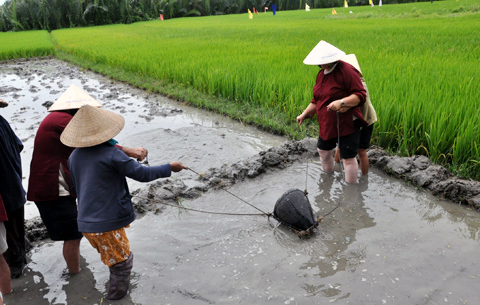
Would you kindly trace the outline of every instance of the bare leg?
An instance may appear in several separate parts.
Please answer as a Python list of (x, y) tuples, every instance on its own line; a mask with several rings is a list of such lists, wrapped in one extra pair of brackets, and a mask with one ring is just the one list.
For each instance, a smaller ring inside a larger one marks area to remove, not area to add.
[(334, 164), (333, 151), (331, 150), (321, 150), (317, 148), (318, 152), (320, 156), (320, 160), (324, 171), (330, 173), (334, 171)]
[(3, 256), (4, 255), (0, 255), (0, 292), (4, 295), (10, 293), (12, 290), (10, 277), (11, 275), (9, 267), (6, 261)]
[(80, 270), (80, 256), (79, 258), (80, 251), (79, 246), (80, 248), (80, 243), (81, 239), (77, 239), (73, 240), (69, 240), (64, 242), (63, 251), (63, 255), (70, 273), (75, 274), (79, 272)]
[(367, 175), (369, 171), (369, 161), (366, 149), (360, 149), (359, 148), (358, 153), (360, 164), (362, 175)]
[(344, 168), (345, 172), (345, 179), (347, 183), (356, 183), (358, 174), (358, 163), (356, 159), (357, 158), (350, 158), (348, 159), (343, 159)]

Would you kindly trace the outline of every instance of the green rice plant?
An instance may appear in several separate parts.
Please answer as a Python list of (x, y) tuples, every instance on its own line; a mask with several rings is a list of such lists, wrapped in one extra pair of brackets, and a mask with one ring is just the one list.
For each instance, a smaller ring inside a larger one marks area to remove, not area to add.
[[(406, 22), (402, 10), (391, 10), (385, 6), (380, 9), (391, 17), (381, 20), (381, 26), (376, 18), (361, 19), (353, 18), (344, 10), (337, 19), (332, 17), (329, 10), (283, 12), (276, 16), (265, 14), (256, 15), (252, 21), (243, 15), (182, 19), (93, 28), (55, 31), (53, 35), (60, 50), (99, 64), (118, 67), (134, 73), (192, 87), (207, 94), (224, 98), (237, 105), (239, 115), (258, 124), (270, 126), (276, 125), (272, 119), (290, 126), (289, 133), (297, 134), (294, 119), (309, 103), (313, 84), (318, 68), (303, 65), (302, 60), (319, 40), (323, 39), (350, 53), (357, 54), (379, 117), (375, 131), (378, 144), (406, 155), (422, 153), (439, 163), (463, 163), (478, 156), (454, 152), (454, 144), (465, 146), (457, 138), (466, 136), (461, 124), (479, 110), (475, 94), (480, 89), (476, 65), (480, 53), (478, 45), (480, 23), (478, 14), (468, 14), (453, 18), (426, 17), (418, 19), (418, 12), (428, 7), (424, 3), (415, 3), (415, 16)], [(478, 143), (478, 134), (470, 132), (470, 143)], [(371, 9), (362, 7), (359, 12)], [(390, 18), (396, 14), (399, 18)]]
[(47, 31), (27, 31), (18, 33), (8, 32), (0, 32), (0, 60), (6, 60), (18, 58), (25, 58), (45, 56), (50, 56), (55, 54), (55, 48), (51, 42), (50, 37)]

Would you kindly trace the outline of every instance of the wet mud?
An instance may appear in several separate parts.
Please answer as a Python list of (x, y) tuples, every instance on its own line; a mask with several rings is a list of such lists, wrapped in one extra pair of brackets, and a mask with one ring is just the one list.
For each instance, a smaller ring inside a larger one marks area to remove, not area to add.
[(433, 163), (425, 156), (402, 157), (396, 156), (388, 156), (386, 152), (380, 148), (371, 148), (368, 153), (370, 163), (387, 173), (414, 185), (428, 190), (435, 196), (472, 207), (478, 210), (480, 209), (480, 182), (478, 181), (464, 179), (454, 176), (444, 167)]
[[(22, 156), (25, 188), (36, 129), (46, 114), (46, 108), (73, 82), (103, 103), (105, 108), (123, 114), (127, 125), (116, 139), (125, 146), (145, 146), (149, 151), (149, 163), (153, 166), (178, 159), (192, 169), (146, 184), (128, 180), (138, 218), (127, 231), (135, 259), (129, 295), (121, 301), (111, 302), (104, 299), (109, 274), (94, 249), (84, 240), (81, 245), (81, 274), (68, 276), (61, 253), (63, 244), (50, 241), (33, 203), (27, 202), (26, 211), (28, 236), (34, 246), (29, 255), (29, 263), (21, 278), (13, 281), (14, 293), (4, 297), (7, 304), (290, 304), (477, 304), (480, 300), (474, 288), (480, 277), (480, 268), (476, 256), (480, 242), (479, 187), (477, 182), (461, 180), (422, 156), (407, 158), (387, 155), (380, 147), (369, 149), (371, 172), (354, 185), (345, 184), (339, 163), (332, 174), (322, 173), (314, 138), (291, 141), (201, 110), (194, 109), (53, 59), (3, 62), (0, 67), (0, 96), (12, 104), (0, 113), (9, 120), (25, 146)], [(288, 228), (258, 212), (272, 213), (276, 201), (284, 192), (293, 188), (308, 190), (308, 197), (316, 216), (324, 217), (314, 235), (301, 239)]]

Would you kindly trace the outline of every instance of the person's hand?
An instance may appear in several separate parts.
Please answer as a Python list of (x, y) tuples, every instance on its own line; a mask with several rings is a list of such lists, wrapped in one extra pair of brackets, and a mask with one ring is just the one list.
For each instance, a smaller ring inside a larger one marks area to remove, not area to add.
[(302, 124), (305, 119), (305, 115), (303, 112), (301, 115), (297, 116), (296, 120), (299, 125), (303, 125)]
[(141, 147), (132, 148), (123, 146), (122, 149), (122, 150), (126, 155), (139, 161), (141, 161), (145, 159), (148, 153), (148, 152), (145, 148)]
[(177, 161), (175, 161), (170, 163), (172, 171), (174, 172), (178, 172), (184, 169), (188, 169), (188, 167), (184, 166), (181, 162)]
[(336, 100), (332, 102), (331, 102), (327, 107), (328, 110), (338, 112), (343, 112), (341, 111), (342, 107), (341, 104), (341, 100)]
[(349, 110), (351, 107), (345, 106), (341, 107), (338, 111), (339, 113), (343, 113)]

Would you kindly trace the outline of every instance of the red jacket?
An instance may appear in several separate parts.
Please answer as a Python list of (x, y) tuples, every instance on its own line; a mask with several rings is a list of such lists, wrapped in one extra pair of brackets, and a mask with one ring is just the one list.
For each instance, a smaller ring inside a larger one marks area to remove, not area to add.
[(59, 173), (61, 163), (66, 176), (65, 179), (70, 188), (70, 175), (67, 163), (69, 157), (74, 148), (66, 146), (60, 141), (60, 135), (73, 117), (69, 113), (58, 111), (54, 111), (47, 115), (40, 125), (35, 137), (33, 154), (30, 169), (30, 174), (27, 195), (27, 199), (31, 201), (46, 201), (57, 200), (59, 197)]
[(355, 131), (352, 116), (353, 115), (360, 119), (366, 128), (367, 124), (363, 119), (360, 107), (365, 102), (366, 92), (359, 76), (358, 72), (354, 67), (347, 63), (339, 61), (333, 71), (325, 75), (323, 69), (319, 71), (313, 91), (313, 98), (310, 103), (316, 104), (316, 112), (319, 125), (319, 135), (324, 140), (329, 140), (337, 137), (337, 112), (328, 110), (327, 107), (331, 102), (347, 97), (353, 94), (357, 95), (360, 99), (358, 107), (354, 107), (343, 113), (338, 113), (340, 136), (345, 136), (351, 134)]

